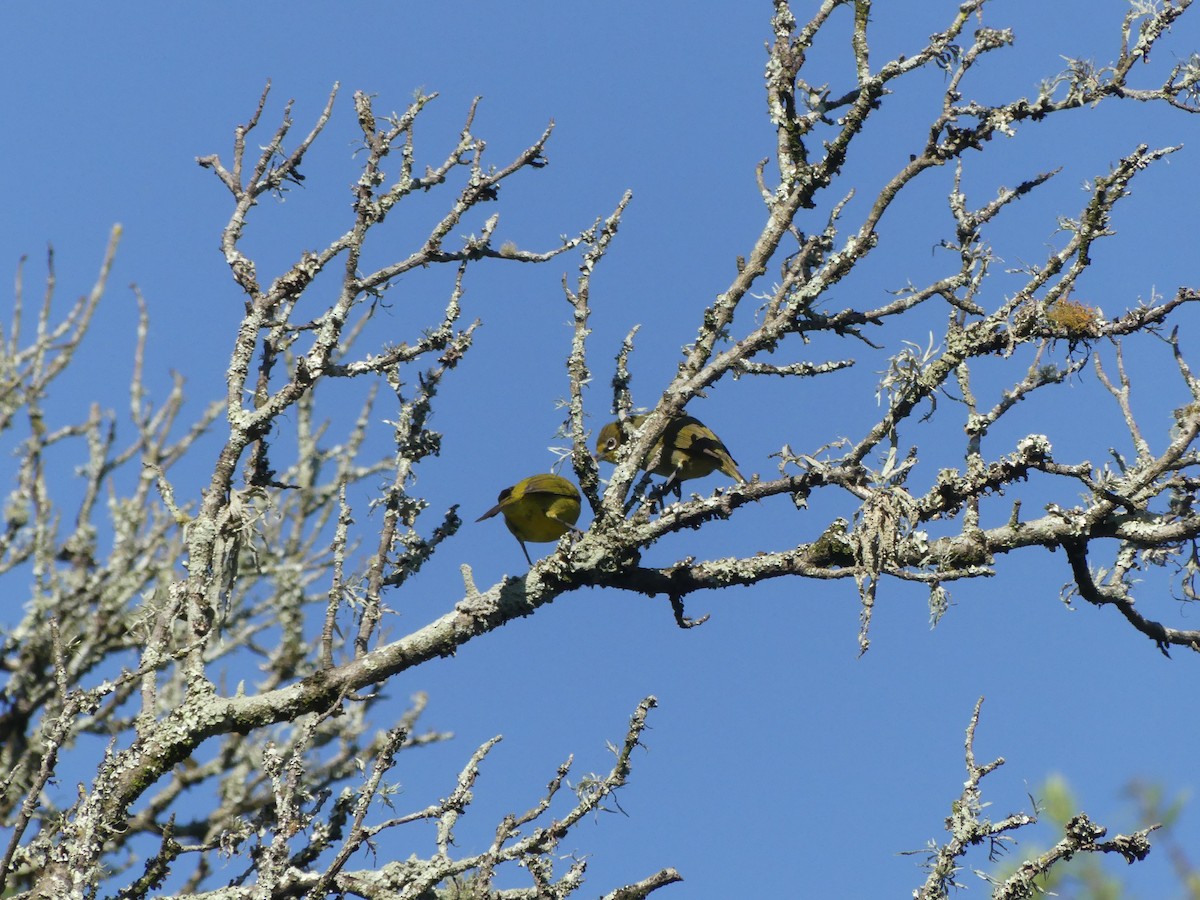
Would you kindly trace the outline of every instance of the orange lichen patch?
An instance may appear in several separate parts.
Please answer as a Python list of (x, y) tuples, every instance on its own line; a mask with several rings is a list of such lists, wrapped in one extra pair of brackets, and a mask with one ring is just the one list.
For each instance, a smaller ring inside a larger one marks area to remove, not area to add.
[(1075, 338), (1097, 336), (1102, 318), (1099, 310), (1080, 302), (1066, 299), (1059, 299), (1046, 309), (1046, 318), (1051, 325), (1066, 332), (1068, 337)]

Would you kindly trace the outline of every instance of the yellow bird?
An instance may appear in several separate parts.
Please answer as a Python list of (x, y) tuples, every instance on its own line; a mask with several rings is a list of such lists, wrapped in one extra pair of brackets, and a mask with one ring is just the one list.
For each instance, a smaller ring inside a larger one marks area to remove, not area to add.
[(531, 566), (532, 561), (525, 546), (526, 542), (551, 542), (557, 540), (568, 531), (579, 531), (574, 526), (581, 512), (581, 499), (578, 489), (569, 480), (553, 474), (537, 474), (524, 479), (500, 492), (497, 504), (475, 521), (482, 521), (499, 513), (503, 514), (507, 528), (517, 539)]
[[(684, 416), (671, 421), (660, 438), (652, 447), (640, 467), (656, 474), (667, 476), (667, 480), (659, 490), (659, 496), (673, 489), (677, 496), (681, 496), (680, 482), (706, 476), (718, 470), (740, 482), (746, 481), (737, 468), (736, 462), (720, 439), (707, 427), (694, 417)], [(602, 427), (596, 442), (596, 458), (615, 463), (617, 459), (617, 452), (624, 440), (618, 422), (612, 422)], [(630, 418), (631, 430), (639, 429), (648, 416), (636, 415)], [(664, 453), (664, 446), (671, 448), (668, 453)]]

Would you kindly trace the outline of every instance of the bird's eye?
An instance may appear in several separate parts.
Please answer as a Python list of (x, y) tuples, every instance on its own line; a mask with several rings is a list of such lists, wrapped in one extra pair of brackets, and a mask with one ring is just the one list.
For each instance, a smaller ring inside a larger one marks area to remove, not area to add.
[(617, 438), (611, 438), (605, 443), (606, 451), (611, 451), (616, 449), (618, 445), (618, 441)]

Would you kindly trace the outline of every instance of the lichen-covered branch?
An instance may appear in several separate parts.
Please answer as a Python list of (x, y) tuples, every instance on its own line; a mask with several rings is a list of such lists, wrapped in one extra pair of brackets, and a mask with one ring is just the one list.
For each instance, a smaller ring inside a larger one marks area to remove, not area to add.
[[(949, 837), (942, 843), (932, 842), (924, 851), (911, 851), (911, 855), (923, 855), (928, 876), (923, 885), (912, 893), (919, 900), (944, 900), (956, 890), (968, 887), (960, 878), (965, 868), (967, 855), (976, 847), (987, 847), (988, 860), (995, 861), (1001, 853), (1012, 853), (1016, 842), (1013, 833), (1037, 823), (1037, 813), (1015, 813), (995, 821), (984, 816), (989, 804), (982, 800), (981, 781), (1005, 763), (1003, 757), (981, 765), (975, 756), (975, 739), (983, 698), (976, 705), (966, 732), (965, 754), (968, 777), (945, 822)], [(1129, 862), (1144, 859), (1150, 849), (1147, 837), (1154, 827), (1104, 841), (1106, 829), (1093, 823), (1086, 814), (1080, 813), (1067, 822), (1063, 838), (1050, 850), (1019, 864), (1015, 873), (993, 888), (991, 897), (1012, 900), (1043, 895), (1037, 881), (1054, 867), (1080, 853), (1118, 853)], [(977, 867), (976, 874), (986, 878)]]

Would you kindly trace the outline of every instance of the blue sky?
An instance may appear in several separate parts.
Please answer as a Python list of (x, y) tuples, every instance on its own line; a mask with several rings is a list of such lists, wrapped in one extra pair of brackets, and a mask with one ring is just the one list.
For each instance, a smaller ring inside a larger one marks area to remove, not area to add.
[[(230, 197), (195, 157), (230, 153), (233, 125), (247, 120), (268, 77), (274, 83), (260, 143), (293, 97), (297, 137), (315, 120), (334, 81), (342, 85), (334, 120), (309, 156), (304, 187), (254, 210), (244, 243), (265, 276), (347, 229), (355, 134), (352, 92), (375, 94), (377, 113), (406, 107), (415, 88), (441, 92), (416, 132), (422, 161), (441, 159), (455, 137), (472, 96), (484, 97), (475, 125), (496, 165), (505, 163), (555, 120), (547, 168), (504, 185), (497, 236), (540, 250), (609, 213), (627, 188), (635, 194), (612, 251), (593, 281), (592, 421), (607, 421), (612, 356), (631, 324), (642, 323), (633, 365), (635, 403), (652, 405), (698, 327), (700, 310), (727, 284), (765, 219), (753, 168), (774, 146), (761, 85), (770, 2), (672, 3), (459, 5), (449, 14), (414, 4), (94, 5), (7, 5), (0, 14), (0, 69), (7, 84), (0, 141), (0, 276), (11, 281), (21, 254), (36, 297), (47, 243), (54, 244), (62, 304), (89, 288), (113, 222), (125, 228), (115, 272), (72, 388), (50, 398), (64, 418), (93, 402), (124, 410), (135, 312), (131, 281), (146, 295), (152, 320), (147, 368), (161, 400), (170, 368), (186, 375), (195, 410), (219, 392), (242, 302), (217, 249)], [(976, 752), (1009, 761), (983, 788), (997, 817), (1027, 806), (1026, 794), (1054, 772), (1067, 777), (1091, 816), (1117, 830), (1134, 824), (1120, 788), (1135, 776), (1190, 794), (1197, 786), (1193, 659), (1181, 650), (1169, 661), (1110, 612), (1059, 602), (1069, 574), (1063, 557), (1030, 552), (997, 561), (997, 578), (950, 585), (955, 605), (932, 631), (924, 593), (891, 581), (882, 587), (868, 654), (857, 658), (858, 599), (851, 584), (789, 581), (689, 598), (689, 614), (712, 613), (702, 629), (677, 630), (666, 602), (609, 591), (581, 591), (388, 684), (398, 708), (411, 692), (430, 691), (426, 724), (458, 733), (456, 743), (415, 753), (394, 771), (414, 809), (446, 793), (471, 751), (498, 732), (506, 737), (485, 765), (461, 841), (488, 841), (498, 815), (530, 806), (564, 757), (576, 753), (576, 774), (604, 770), (638, 700), (651, 693), (661, 701), (617, 813), (582, 827), (565, 845), (589, 856), (587, 897), (674, 865), (687, 880), (662, 897), (795, 896), (901, 896), (922, 883), (913, 858), (897, 855), (935, 839), (963, 780), (962, 735), (976, 698), (986, 695)], [(421, 466), (431, 520), (453, 502), (472, 520), (513, 480), (550, 468), (571, 331), (559, 281), (576, 273), (567, 255), (544, 267), (489, 265), (469, 280), (464, 305), (484, 323), (471, 356), (444, 384), (433, 424), (445, 433), (443, 455)], [(964, 185), (977, 204), (1034, 173), (1064, 167), (1049, 186), (1009, 209), (990, 237), (1008, 267), (1037, 261), (1054, 238), (1056, 215), (1079, 213), (1083, 185), (1136, 145), (1190, 142), (1198, 120), (1130, 101), (1027, 127), (968, 159)], [(775, 361), (856, 357), (855, 370), (816, 381), (723, 383), (690, 408), (724, 437), (744, 473), (773, 474), (782, 443), (809, 453), (842, 435), (854, 437), (879, 414), (873, 390), (887, 355), (944, 327), (940, 308), (875, 338), (885, 351), (823, 342), (786, 348)], [(1147, 297), (1195, 283), (1196, 150), (1190, 145), (1137, 180), (1078, 295), (1111, 316)], [(997, 1), (985, 24), (1016, 29), (1016, 46), (985, 61), (973, 83), (981, 100), (1031, 93), (1070, 56), (1112, 59), (1126, 5), (1116, 0)], [(880, 251), (839, 289), (837, 303), (876, 305), (892, 290), (931, 278), (950, 263), (935, 247), (948, 228), (949, 169), (931, 173), (882, 223)], [(470, 563), (480, 586), (525, 569), (519, 549), (498, 521), (467, 525), (407, 591), (391, 597), (396, 635), (446, 612), (461, 595), (460, 563)], [(1094, 460), (1129, 442), (1090, 373), (1026, 403), (1010, 430), (993, 435), (992, 457), (1029, 432), (1045, 432), (1068, 461)], [(800, 514), (781, 498), (736, 520), (660, 543), (647, 562), (752, 553), (815, 539), (845, 504), (819, 496)], [(875, 134), (857, 147), (844, 174), (860, 191), (848, 219), (918, 146), (942, 87), (942, 72), (929, 70), (886, 100)], [(1144, 337), (1126, 349), (1152, 444), (1164, 446), (1171, 408), (1187, 401), (1161, 344)], [(958, 6), (951, 2), (876, 8), (874, 60), (916, 49)], [(442, 282), (415, 276), (395, 289), (377, 324), (379, 340), (405, 340), (416, 326), (408, 313), (441, 301)], [(848, 11), (811, 55), (808, 80), (846, 86)], [(903, 435), (929, 449), (924, 477), (962, 457), (951, 414)], [(1141, 84), (1200, 46), (1196, 16), (1187, 17), (1134, 80)], [(1165, 852), (1123, 873), (1141, 897), (1177, 895)], [(1198, 616), (1151, 579), (1138, 599), (1147, 614), (1192, 628)], [(374, 252), (401, 254), (434, 206), (418, 206)], [(397, 834), (396, 857), (433, 852), (429, 835)], [(1200, 810), (1190, 809), (1179, 826), (1186, 844), (1200, 841)], [(998, 364), (980, 378), (994, 389), (1024, 373)], [(1195, 313), (1179, 317), (1185, 350), (1197, 347)], [(1004, 500), (985, 510), (985, 525), (1008, 518)], [(1031, 511), (1050, 497), (1031, 483)], [(195, 461), (196, 490), (208, 460)]]

